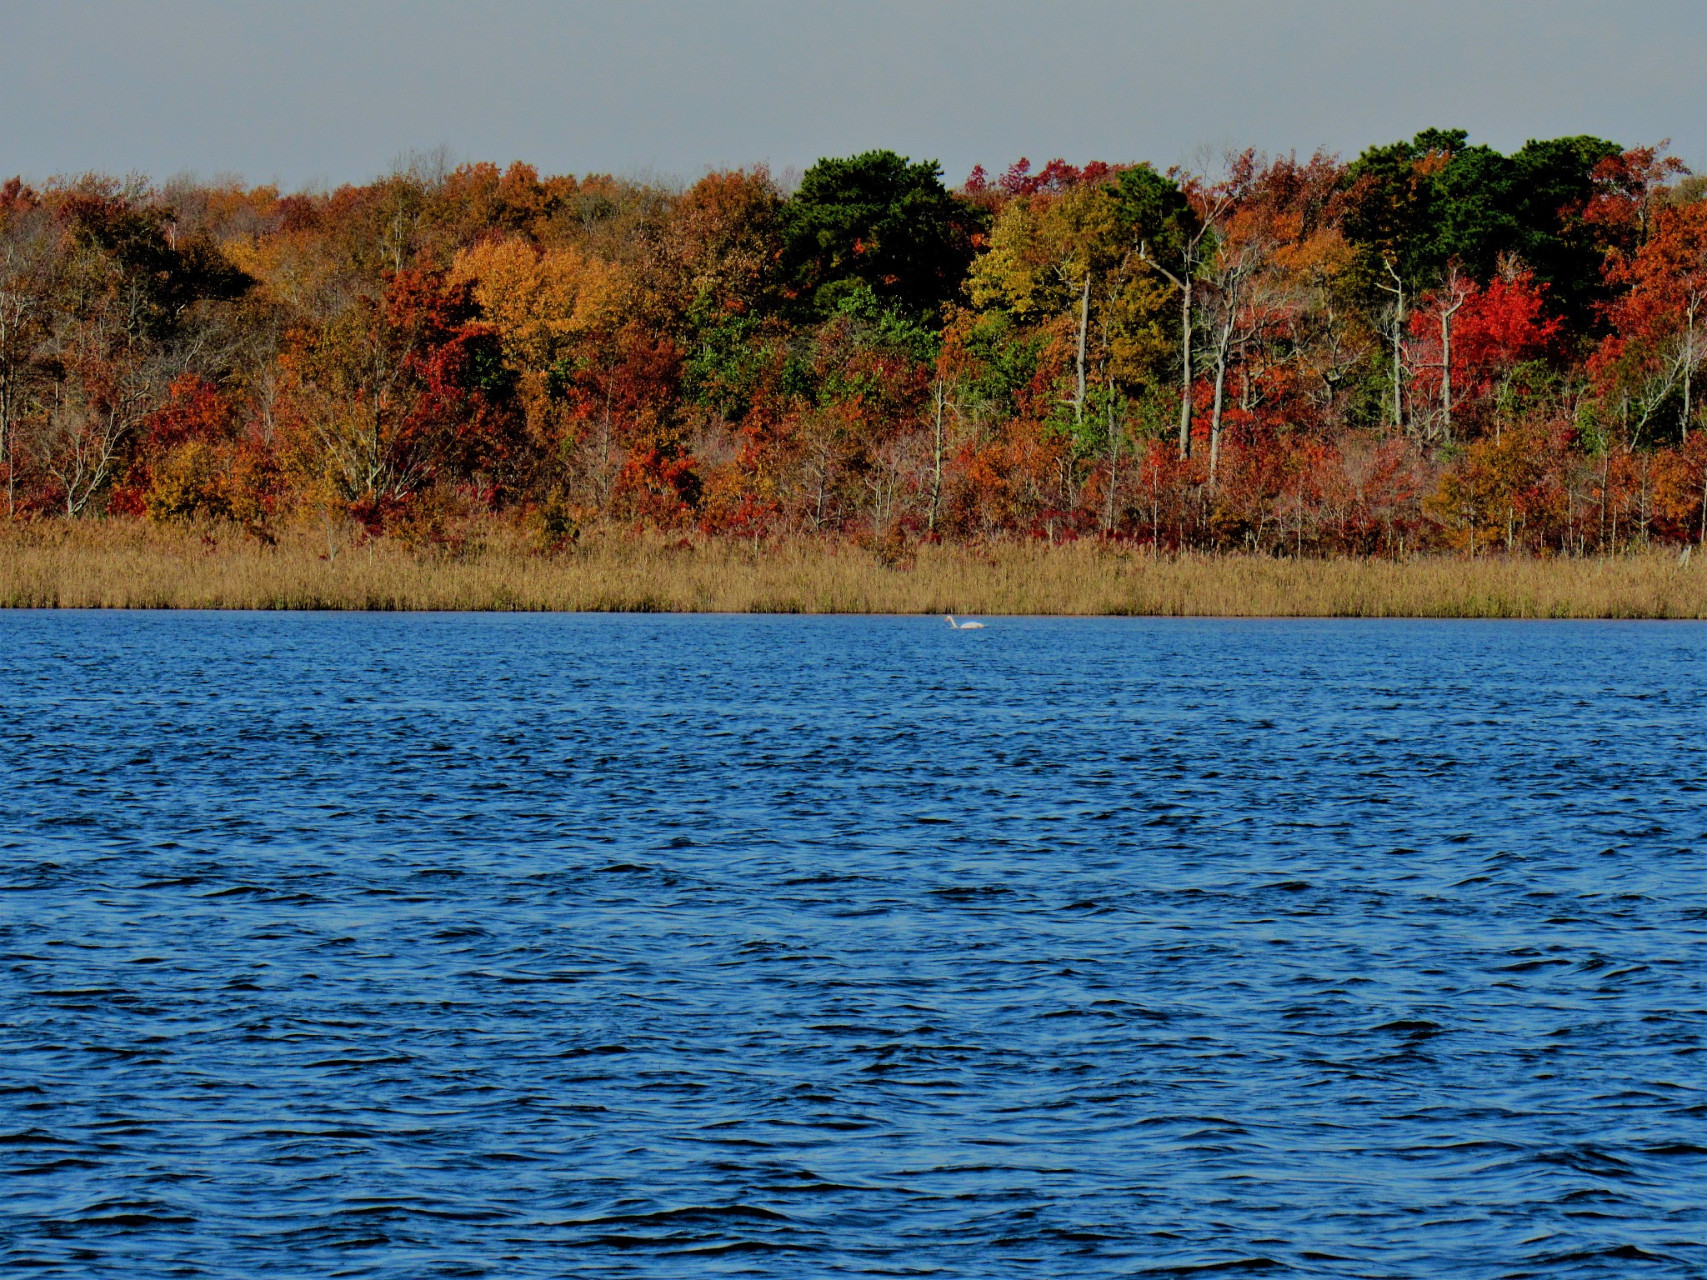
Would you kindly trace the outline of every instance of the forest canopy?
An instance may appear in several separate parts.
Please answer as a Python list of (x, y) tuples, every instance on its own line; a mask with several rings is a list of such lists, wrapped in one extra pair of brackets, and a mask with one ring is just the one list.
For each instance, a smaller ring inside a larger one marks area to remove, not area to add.
[(1354, 157), (1232, 154), (1204, 171), (1122, 162), (1019, 161), (949, 187), (937, 163), (880, 151), (818, 161), (788, 190), (762, 168), (712, 172), (686, 187), (593, 175), (544, 177), (527, 165), (416, 163), (364, 185), (292, 193), (230, 181), (120, 179), (96, 174), (0, 185), (0, 455), (9, 520), (118, 518), (231, 521), (263, 539), (291, 521), (352, 521), (370, 534), (433, 538), (460, 520), (514, 519), (554, 547), (599, 524), (749, 538), (824, 535), (874, 540), (1100, 536), (1177, 547), (1375, 555), (1429, 547), (1575, 554), (1707, 537), (1707, 451), (1697, 377), (1707, 346), (1707, 190), (1665, 149), (1583, 136), (1531, 141), (1505, 155), (1458, 130), (1432, 129)]

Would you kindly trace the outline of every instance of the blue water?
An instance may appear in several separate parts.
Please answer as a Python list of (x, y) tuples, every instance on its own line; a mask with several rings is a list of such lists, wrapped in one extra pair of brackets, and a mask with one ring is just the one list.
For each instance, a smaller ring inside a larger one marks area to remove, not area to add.
[(0, 632), (0, 1264), (51, 1276), (1117, 1276), (1229, 1269), (1308, 1277), (1707, 1276), (1707, 627), (1674, 625), (1008, 620), (960, 633), (933, 619), (829, 618), (6, 614)]

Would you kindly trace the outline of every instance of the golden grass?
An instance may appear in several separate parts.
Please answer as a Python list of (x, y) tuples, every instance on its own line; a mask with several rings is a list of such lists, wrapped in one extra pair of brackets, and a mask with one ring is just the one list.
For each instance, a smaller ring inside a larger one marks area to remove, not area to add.
[(340, 544), (306, 528), (286, 534), (271, 548), (231, 530), (200, 531), (118, 521), (73, 523), (45, 522), (0, 532), (0, 605), (10, 607), (428, 610), (670, 611), (1127, 615), (1556, 618), (1707, 618), (1707, 564), (1664, 551), (1606, 559), (1413, 558), (1400, 562), (1349, 559), (1285, 560), (1239, 555), (1161, 556), (1089, 542), (1054, 547), (1028, 542), (914, 548), (894, 566), (853, 545), (805, 540), (766, 545), (701, 540), (686, 548), (657, 538), (595, 533), (556, 555), (535, 555), (515, 533), (495, 527), (460, 557), (420, 554), (388, 541)]

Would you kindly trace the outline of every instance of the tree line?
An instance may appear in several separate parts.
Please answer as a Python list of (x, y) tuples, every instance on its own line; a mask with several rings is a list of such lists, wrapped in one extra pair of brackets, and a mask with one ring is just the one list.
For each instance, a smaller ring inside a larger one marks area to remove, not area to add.
[(1414, 548), (1583, 554), (1707, 538), (1707, 453), (1698, 372), (1707, 351), (1707, 191), (1663, 146), (1626, 148), (1592, 136), (1533, 141), (1506, 155), (1455, 130), (1431, 130), (1355, 157), (1229, 155), (1207, 169), (1023, 160), (948, 188), (937, 165), (882, 151), (818, 161), (787, 191), (763, 167), (711, 173), (686, 188), (600, 176), (541, 176), (528, 165), (414, 163), (369, 184), (290, 194), (240, 183), (83, 176), (0, 186), (0, 457), (8, 519), (123, 517), (233, 521), (264, 540), (292, 521), (354, 521), (370, 534), (452, 543), (470, 519), (515, 519), (549, 548), (600, 524), (762, 539), (823, 533), (891, 545), (922, 539), (1114, 537), (1156, 547), (1395, 555)]

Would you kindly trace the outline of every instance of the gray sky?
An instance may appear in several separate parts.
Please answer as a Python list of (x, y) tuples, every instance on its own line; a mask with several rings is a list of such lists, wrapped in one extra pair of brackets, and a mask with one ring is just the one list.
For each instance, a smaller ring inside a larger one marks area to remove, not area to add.
[(709, 168), (766, 161), (778, 172), (879, 145), (942, 162), (952, 183), (978, 162), (997, 170), (1016, 157), (1181, 162), (1206, 147), (1356, 151), (1430, 126), (1459, 127), (1505, 150), (1531, 137), (1590, 132), (1629, 145), (1670, 136), (1683, 159), (1707, 169), (1707, 4), (1699, 0), (1367, 0), (1203, 0), (1175, 4), (1104, 0), (838, 0), (484, 0), (483, 4), (424, 0), (0, 0), (0, 173), (35, 177), (86, 170), (227, 173), (294, 186), (371, 178), (407, 152), (447, 146), (453, 159), (528, 160), (547, 172), (605, 171), (693, 179)]

